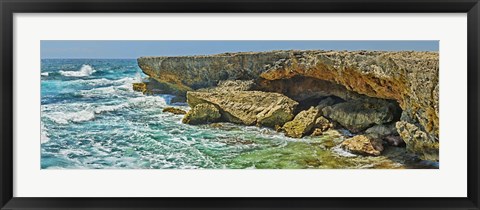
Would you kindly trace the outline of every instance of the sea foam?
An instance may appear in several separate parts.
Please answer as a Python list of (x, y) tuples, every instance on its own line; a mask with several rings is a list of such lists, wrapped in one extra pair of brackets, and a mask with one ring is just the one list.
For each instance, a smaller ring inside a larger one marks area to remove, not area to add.
[(70, 122), (80, 122), (92, 120), (96, 117), (93, 111), (82, 110), (84, 111), (66, 113), (62, 112), (58, 112), (50, 114), (47, 117), (54, 121), (55, 123), (62, 124), (67, 124)]
[(45, 127), (43, 123), (41, 123), (41, 143), (45, 143), (49, 141), (51, 139), (48, 136), (46, 127)]
[(75, 71), (62, 71), (64, 70), (59, 71), (60, 74), (64, 76), (71, 77), (82, 77), (89, 76), (95, 72), (95, 70), (92, 66), (85, 64), (79, 69), (81, 70)]

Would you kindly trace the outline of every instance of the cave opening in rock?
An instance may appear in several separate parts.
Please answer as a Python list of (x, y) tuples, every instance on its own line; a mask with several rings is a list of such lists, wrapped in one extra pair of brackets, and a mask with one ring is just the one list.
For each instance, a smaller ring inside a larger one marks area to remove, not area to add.
[(398, 135), (396, 132), (395, 123), (400, 120), (402, 110), (397, 101), (393, 100), (371, 97), (352, 91), (341, 85), (329, 81), (303, 76), (296, 76), (288, 79), (270, 80), (263, 80), (258, 82), (258, 89), (264, 91), (281, 93), (291, 98), (299, 103), (295, 111), (296, 115), (301, 112), (310, 108), (314, 107), (320, 110), (322, 115), (335, 122), (338, 126), (346, 129), (353, 133), (358, 134), (364, 133), (370, 128), (375, 127), (376, 132), (386, 132), (393, 135)]

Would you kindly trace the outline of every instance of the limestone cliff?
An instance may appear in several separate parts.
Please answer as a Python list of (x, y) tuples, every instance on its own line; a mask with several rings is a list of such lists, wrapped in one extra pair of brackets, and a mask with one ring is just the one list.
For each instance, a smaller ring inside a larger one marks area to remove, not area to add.
[[(438, 159), (439, 125), (439, 85), (438, 87), (439, 56), (437, 52), (421, 52), (351, 51), (296, 51), (286, 51), (231, 53), (201, 56), (159, 57), (142, 57), (138, 59), (139, 66), (149, 76), (162, 84), (174, 89), (176, 94), (183, 95), (186, 91), (215, 86), (221, 80), (254, 80), (258, 89), (279, 92), (295, 100), (303, 100), (313, 96), (333, 95), (343, 98), (356, 98), (364, 96), (396, 100), (402, 109), (401, 123), (397, 123), (397, 129), (404, 133), (401, 138), (406, 138), (407, 148), (426, 159)], [(406, 134), (414, 129), (416, 133), (421, 132), (425, 135)], [(268, 88), (270, 84), (276, 88)]]

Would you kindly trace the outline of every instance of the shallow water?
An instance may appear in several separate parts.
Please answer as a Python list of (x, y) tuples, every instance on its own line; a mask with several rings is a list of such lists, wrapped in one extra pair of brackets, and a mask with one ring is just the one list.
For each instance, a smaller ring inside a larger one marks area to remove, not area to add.
[(406, 154), (404, 148), (387, 148), (382, 157), (367, 157), (355, 156), (333, 146), (344, 140), (343, 135), (332, 130), (321, 137), (308, 137), (301, 139), (291, 139), (271, 129), (222, 123), (196, 126), (181, 124), (182, 115), (161, 112), (164, 107), (173, 106), (187, 110), (186, 104), (170, 104), (171, 95), (146, 96), (132, 90), (132, 83), (140, 81), (145, 76), (137, 66), (136, 60), (95, 60), (73, 59), (51, 60), (42, 60), (41, 87), (41, 169), (67, 168), (72, 169), (138, 168), (147, 169), (245, 168), (286, 168), (290, 169), (303, 168), (438, 168), (438, 163), (423, 162)]

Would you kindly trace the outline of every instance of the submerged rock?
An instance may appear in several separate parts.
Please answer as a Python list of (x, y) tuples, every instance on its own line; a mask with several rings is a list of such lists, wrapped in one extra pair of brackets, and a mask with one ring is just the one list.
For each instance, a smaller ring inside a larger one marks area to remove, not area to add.
[(209, 123), (216, 122), (220, 119), (221, 115), (219, 109), (218, 111), (217, 107), (211, 104), (205, 103), (201, 103), (203, 104), (198, 104), (193, 107), (184, 117), (182, 120), (183, 123), (195, 125), (196, 124), (204, 124)]
[(273, 128), (277, 125), (282, 126), (294, 117), (293, 111), (298, 104), (298, 103), (281, 94), (256, 91), (218, 91), (214, 92), (190, 91), (187, 94), (187, 103), (192, 107), (204, 103), (215, 105), (221, 112), (223, 121), (247, 125), (255, 125), (271, 127)]
[(373, 136), (367, 135), (358, 135), (353, 137), (346, 140), (340, 144), (340, 147), (351, 152), (355, 154), (377, 156), (381, 154), (381, 153), (384, 149), (382, 144), (382, 140)]
[(288, 122), (283, 126), (283, 130), (284, 130), (286, 135), (290, 137), (299, 138), (300, 138), (306, 135), (311, 132), (314, 127), (316, 123), (316, 119), (318, 118), (320, 114), (320, 110), (313, 107), (310, 108), (310, 109), (302, 111), (298, 114), (297, 114), (293, 120)]
[(184, 110), (178, 108), (172, 107), (167, 107), (165, 108), (164, 108), (162, 112), (169, 112), (175, 114), (179, 114), (179, 115), (188, 113)]
[(352, 132), (357, 133), (362, 131), (376, 124), (378, 125), (381, 124), (391, 122), (399, 118), (399, 111), (397, 107), (393, 103), (383, 100), (354, 100), (332, 105), (334, 106), (328, 106), (322, 109), (323, 115), (337, 122), (344, 127)]
[(133, 90), (136, 91), (144, 93), (147, 91), (147, 83), (142, 82), (140, 83), (133, 83), (132, 86)]
[(396, 127), (401, 138), (405, 141), (407, 150), (418, 155), (421, 159), (425, 160), (429, 160), (438, 161), (439, 159), (439, 142), (431, 140), (432, 139), (428, 137), (427, 133), (423, 132), (420, 128), (413, 124), (404, 121), (400, 121), (396, 123)]

